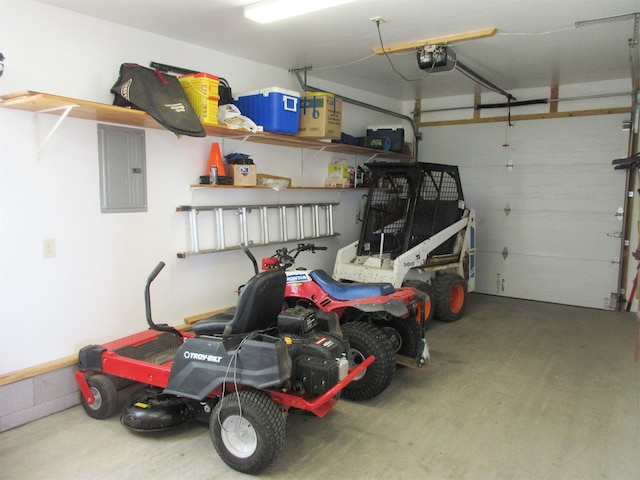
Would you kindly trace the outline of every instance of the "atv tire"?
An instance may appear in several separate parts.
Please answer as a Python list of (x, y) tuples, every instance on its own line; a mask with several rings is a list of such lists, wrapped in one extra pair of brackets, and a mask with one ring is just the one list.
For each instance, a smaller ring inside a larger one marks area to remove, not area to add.
[(388, 320), (378, 320), (374, 323), (389, 339), (394, 349), (395, 353), (413, 358), (417, 358), (422, 352), (423, 348), (421, 329), (414, 317), (400, 318), (392, 317)]
[(450, 322), (459, 320), (462, 316), (466, 307), (467, 291), (467, 286), (465, 281), (461, 276), (454, 274), (445, 274), (436, 277), (434, 281), (435, 311), (435, 317), (441, 321)]
[(429, 323), (433, 318), (435, 309), (433, 288), (427, 283), (422, 281), (416, 280), (405, 280), (402, 285), (404, 287), (411, 287), (419, 290), (427, 294), (430, 300), (426, 304), (426, 310), (424, 315), (425, 327), (428, 327)]
[(395, 354), (394, 349), (388, 337), (372, 324), (363, 322), (348, 322), (342, 325), (343, 336), (349, 341), (349, 351), (348, 358), (350, 368), (354, 368), (371, 355), (375, 355), (375, 361), (342, 390), (342, 398), (361, 401), (373, 398), (386, 389), (392, 381), (395, 371)]
[(105, 419), (111, 417), (116, 411), (118, 404), (118, 393), (115, 384), (107, 375), (97, 374), (87, 378), (87, 383), (94, 397), (94, 403), (90, 406), (82, 395), (82, 406), (89, 417), (96, 419)]
[(210, 418), (210, 432), (215, 449), (226, 464), (237, 471), (248, 474), (258, 474), (268, 467), (279, 454), (284, 444), (285, 436), (285, 417), (276, 403), (265, 393), (257, 390), (247, 389), (225, 395), (215, 407)]

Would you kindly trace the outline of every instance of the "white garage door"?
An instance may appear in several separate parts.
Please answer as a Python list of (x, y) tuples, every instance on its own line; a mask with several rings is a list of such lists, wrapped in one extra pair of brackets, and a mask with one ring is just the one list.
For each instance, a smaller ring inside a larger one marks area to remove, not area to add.
[(622, 219), (618, 212), (625, 202), (625, 172), (612, 169), (611, 160), (627, 156), (628, 134), (621, 129), (626, 114), (517, 122), (508, 132), (508, 147), (503, 147), (507, 133), (505, 123), (499, 123), (430, 127), (423, 130), (421, 161), (459, 165), (466, 202), (477, 211), (477, 269), (476, 292), (595, 308), (611, 309), (611, 297), (617, 290)]

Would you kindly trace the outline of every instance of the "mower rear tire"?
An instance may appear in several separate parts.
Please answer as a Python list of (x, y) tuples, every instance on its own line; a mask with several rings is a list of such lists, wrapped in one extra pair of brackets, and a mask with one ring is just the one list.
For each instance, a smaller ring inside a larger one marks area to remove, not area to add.
[(105, 419), (111, 417), (116, 411), (118, 404), (118, 394), (117, 389), (113, 381), (105, 375), (101, 374), (97, 374), (87, 378), (87, 383), (94, 398), (93, 404), (89, 405), (83, 395), (81, 404), (89, 417), (96, 419)]
[(210, 432), (215, 449), (226, 464), (237, 471), (248, 474), (258, 474), (268, 467), (280, 453), (285, 441), (285, 418), (279, 407), (266, 393), (252, 389), (247, 389), (225, 395), (215, 407), (210, 418)]
[(375, 355), (375, 361), (365, 370), (345, 387), (342, 391), (342, 398), (361, 401), (373, 398), (386, 389), (392, 381), (395, 371), (395, 351), (389, 339), (381, 330), (371, 323), (361, 322), (348, 322), (342, 325), (343, 336), (349, 341), (349, 350), (348, 359), (350, 368), (354, 368), (371, 355)]
[(465, 280), (460, 276), (456, 274), (443, 274), (435, 278), (434, 283), (435, 309), (435, 317), (441, 321), (450, 322), (457, 321), (463, 316), (466, 305), (467, 293), (467, 285)]

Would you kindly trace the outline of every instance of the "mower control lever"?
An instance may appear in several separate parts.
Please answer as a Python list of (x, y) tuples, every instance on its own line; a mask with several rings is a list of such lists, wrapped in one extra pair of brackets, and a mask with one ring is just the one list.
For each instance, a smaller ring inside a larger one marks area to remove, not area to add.
[(249, 258), (253, 264), (256, 276), (259, 272), (257, 261), (252, 253), (249, 248), (245, 246), (243, 250), (244, 252)]
[(151, 311), (150, 292), (150, 286), (160, 272), (166, 265), (161, 260), (147, 278), (144, 295), (145, 297), (145, 309), (147, 322), (150, 328), (153, 330), (168, 332), (173, 333), (182, 339), (182, 334), (175, 328), (165, 324), (155, 324), (152, 319)]

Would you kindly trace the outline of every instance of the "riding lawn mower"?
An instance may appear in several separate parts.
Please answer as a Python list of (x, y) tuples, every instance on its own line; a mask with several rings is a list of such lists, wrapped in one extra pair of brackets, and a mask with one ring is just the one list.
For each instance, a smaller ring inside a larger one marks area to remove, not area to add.
[(87, 345), (79, 351), (79, 368), (75, 375), (82, 397), (82, 407), (91, 418), (104, 419), (114, 415), (118, 406), (118, 384), (124, 381), (137, 382), (143, 386), (127, 400), (121, 415), (121, 422), (130, 429), (141, 432), (167, 429), (192, 420), (207, 420), (214, 447), (224, 462), (239, 472), (256, 474), (267, 468), (278, 455), (284, 445), (286, 413), (293, 410), (306, 411), (323, 418), (337, 403), (341, 391), (376, 360), (370, 355), (351, 370), (348, 359), (349, 345), (343, 336), (337, 316), (302, 307), (283, 309), (286, 275), (283, 270), (272, 270), (256, 274), (241, 289), (234, 313), (201, 321), (190, 331), (182, 332), (171, 326), (154, 323), (151, 316), (150, 285), (165, 265), (161, 261), (147, 279), (145, 291), (147, 330), (100, 345)]

